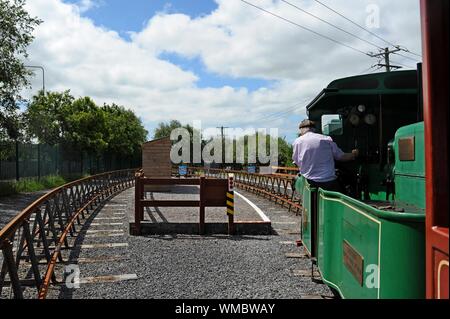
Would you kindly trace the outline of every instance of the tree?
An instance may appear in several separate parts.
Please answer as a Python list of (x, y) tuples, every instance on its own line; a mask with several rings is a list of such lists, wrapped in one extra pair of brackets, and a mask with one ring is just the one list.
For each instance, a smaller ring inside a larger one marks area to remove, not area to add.
[(24, 10), (25, 0), (0, 0), (0, 130), (10, 138), (17, 139), (18, 135), (17, 120), (17, 101), (21, 101), (20, 90), (30, 84), (28, 78), (32, 73), (24, 67), (23, 59), (27, 57), (27, 48), (34, 38), (32, 34), (34, 28), (42, 22), (38, 19), (31, 16)]
[(106, 117), (101, 108), (96, 105), (92, 99), (88, 97), (84, 97), (74, 101), (70, 107), (63, 109), (63, 114), (64, 118), (62, 130), (63, 130), (65, 142), (79, 152), (86, 152), (90, 154), (99, 154), (106, 149), (108, 145), (107, 140)]
[[(155, 130), (154, 138), (157, 139), (166, 137), (170, 137), (173, 130), (177, 129), (182, 128), (186, 129), (189, 134), (190, 154), (190, 158), (189, 162), (193, 165), (195, 156), (194, 153), (194, 132), (196, 133), (195, 138), (199, 137), (201, 139), (201, 133), (197, 130), (194, 131), (193, 127), (189, 125), (183, 125), (178, 120), (172, 120), (168, 123), (159, 123), (158, 127)], [(174, 145), (182, 140), (182, 136), (178, 136), (178, 141), (172, 141), (173, 146)], [(202, 150), (206, 143), (207, 142), (200, 140)], [(181, 156), (181, 148), (179, 153)]]
[(172, 131), (178, 128), (182, 128), (183, 126), (180, 121), (175, 120), (171, 120), (169, 123), (165, 123), (161, 122), (155, 130), (154, 137), (156, 139), (164, 138), (166, 137), (170, 137)]
[(28, 132), (31, 138), (37, 138), (40, 143), (52, 145), (60, 144), (66, 148), (76, 152), (84, 152), (94, 155), (106, 151), (112, 154), (119, 154), (125, 158), (135, 156), (140, 150), (142, 144), (146, 141), (147, 133), (140, 120), (133, 112), (115, 104), (98, 107), (90, 97), (75, 99), (68, 90), (64, 92), (49, 92), (45, 94), (41, 92), (33, 98), (25, 114)]
[(71, 95), (69, 90), (62, 92), (49, 92), (45, 94), (41, 91), (38, 95), (34, 96), (25, 114), (29, 136), (38, 139), (39, 143), (53, 145), (65, 143), (65, 133), (64, 128), (68, 127), (66, 120), (65, 113), (70, 112), (75, 98)]
[(115, 104), (109, 105), (105, 104), (102, 109), (105, 114), (106, 124), (106, 134), (107, 132), (106, 140), (108, 144), (108, 151), (111, 153), (120, 154), (129, 157), (134, 155), (140, 151), (142, 144), (146, 141), (148, 132), (144, 128), (140, 119), (130, 110), (126, 110), (123, 106), (119, 106)]
[(278, 138), (279, 152), (279, 165), (283, 167), (295, 167), (295, 166), (292, 161), (293, 149), (292, 145), (287, 142), (284, 138)]

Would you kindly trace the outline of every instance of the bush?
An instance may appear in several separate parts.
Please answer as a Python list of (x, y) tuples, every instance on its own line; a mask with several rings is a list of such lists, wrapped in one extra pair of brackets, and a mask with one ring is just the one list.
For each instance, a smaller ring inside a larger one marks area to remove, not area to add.
[(45, 189), (49, 189), (61, 186), (67, 183), (66, 179), (65, 179), (61, 176), (47, 176), (43, 178), (42, 178), (40, 182), (44, 187)]
[(35, 179), (23, 179), (15, 183), (15, 188), (17, 192), (17, 193), (34, 192), (39, 191), (44, 189), (43, 185)]
[(67, 183), (67, 181), (64, 177), (60, 176), (55, 176), (53, 175), (51, 176), (42, 177), (39, 181), (37, 178), (33, 178), (21, 179), (20, 181), (16, 181), (0, 182), (0, 197), (5, 196), (9, 196), (15, 194), (21, 193), (34, 192), (43, 190), (56, 188), (61, 186)]

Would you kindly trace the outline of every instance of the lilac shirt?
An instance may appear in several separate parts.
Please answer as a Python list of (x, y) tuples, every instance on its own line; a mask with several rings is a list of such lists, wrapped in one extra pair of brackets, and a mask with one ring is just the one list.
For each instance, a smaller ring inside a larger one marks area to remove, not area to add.
[(317, 182), (329, 182), (334, 180), (337, 178), (335, 172), (335, 160), (340, 160), (344, 154), (344, 153), (330, 137), (310, 132), (309, 132), (296, 140), (293, 144), (294, 151), (293, 158), (294, 163), (299, 167), (301, 175), (310, 180)]

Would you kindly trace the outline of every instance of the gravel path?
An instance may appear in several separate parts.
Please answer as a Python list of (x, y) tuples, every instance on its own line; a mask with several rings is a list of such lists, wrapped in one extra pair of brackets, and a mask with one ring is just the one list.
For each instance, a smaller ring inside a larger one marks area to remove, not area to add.
[[(133, 210), (133, 199), (134, 189), (129, 189), (111, 200), (95, 217), (89, 231), (101, 231), (93, 234), (89, 234), (78, 245), (115, 243), (117, 247), (86, 249), (72, 251), (72, 259), (83, 258), (114, 258), (98, 263), (79, 263), (81, 278), (116, 275), (136, 275), (132, 280), (109, 283), (82, 284), (79, 289), (62, 288), (61, 291), (53, 289), (50, 297), (83, 299), (88, 298), (109, 298), (170, 299), (180, 298), (205, 299), (229, 299), (233, 298), (266, 299), (298, 299), (313, 295), (320, 295), (330, 298), (334, 296), (328, 287), (300, 274), (311, 271), (311, 262), (306, 258), (286, 258), (288, 253), (303, 254), (302, 249), (295, 246), (295, 240), (299, 239), (299, 234), (291, 234), (299, 231), (299, 217), (268, 201), (244, 192), (240, 192), (258, 205), (270, 218), (277, 233), (271, 236), (245, 236), (241, 237), (173, 235), (141, 237), (128, 236), (128, 212)], [(110, 220), (104, 218), (115, 218)]]
[(24, 193), (16, 195), (4, 197), (0, 197), (0, 229), (2, 228), (10, 221), (20, 212), (42, 196), (46, 194), (49, 191), (47, 190), (41, 191), (30, 193)]

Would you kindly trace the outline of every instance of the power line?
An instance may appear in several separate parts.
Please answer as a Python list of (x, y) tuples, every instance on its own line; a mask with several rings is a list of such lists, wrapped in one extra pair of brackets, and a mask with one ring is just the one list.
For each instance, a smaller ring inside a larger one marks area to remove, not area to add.
[(399, 53), (393, 53), (395, 54), (402, 57), (415, 62), (418, 62), (418, 60), (404, 55)]
[(391, 62), (399, 65), (403, 67), (415, 69), (415, 67), (413, 66), (408, 65), (400, 63), (395, 61), (391, 61)]
[(302, 101), (296, 104), (291, 107), (289, 107), (284, 111), (266, 115), (260, 118), (255, 120), (257, 122), (261, 122), (274, 121), (276, 120), (284, 117), (288, 114), (292, 113), (296, 111), (298, 107), (310, 100), (313, 98), (307, 98)]
[(302, 103), (297, 103), (297, 104), (291, 107), (286, 108), (284, 111), (277, 112), (263, 115), (255, 120), (256, 121), (258, 122), (266, 120), (271, 120), (281, 115), (287, 114), (287, 113), (295, 111), (299, 106), (305, 102), (300, 102)]
[(397, 47), (401, 48), (402, 51), (409, 53), (418, 57), (423, 58), (422, 55), (419, 54), (411, 51), (405, 47), (399, 46)]
[(396, 47), (396, 45), (390, 42), (379, 36), (373, 32), (365, 28), (356, 22), (348, 18), (344, 15), (327, 5), (318, 0), (314, 0), (314, 1), (331, 11), (340, 16), (351, 23), (363, 30), (367, 32), (381, 40), (391, 46)]
[(371, 55), (358, 49), (339, 41), (320, 33), (308, 28), (293, 21), (283, 17), (265, 9), (254, 4), (246, 1), (247, 0), (240, 0), (250, 6), (251, 6), (271, 15), (300, 28), (304, 30), (308, 31), (316, 35), (326, 39), (340, 45), (348, 48), (355, 51), (367, 56), (371, 57)]
[[(372, 65), (372, 66), (359, 73), (360, 74), (364, 74), (374, 68), (378, 66), (379, 65)], [(378, 69), (381, 68), (380, 66)]]
[(289, 114), (293, 113), (297, 110), (295, 109), (293, 110), (292, 110), (281, 113), (278, 115), (274, 117), (270, 117), (265, 119), (258, 120), (257, 122), (272, 122), (277, 120), (283, 118)]
[(257, 119), (258, 121), (263, 119), (268, 118), (275, 116), (277, 116), (280, 114), (286, 113), (292, 110), (293, 111), (294, 111), (300, 106), (305, 103), (312, 98), (309, 97), (288, 107), (281, 111), (268, 114), (264, 115), (258, 119)]
[(402, 48), (398, 45), (396, 45), (389, 41), (381, 37), (375, 33), (371, 31), (354, 21), (349, 18), (348, 18), (343, 14), (337, 11), (329, 6), (318, 0), (313, 0), (316, 2), (331, 11), (340, 16), (354, 25), (374, 36), (384, 42), (393, 47), (398, 48), (405, 52), (415, 55), (419, 57), (423, 57), (422, 56), (416, 53), (412, 52), (406, 48)]
[[(323, 19), (318, 16), (313, 14), (306, 10), (286, 0), (279, 0), (285, 3), (306, 14), (320, 21), (337, 29), (338, 30), (356, 38), (385, 52), (381, 54), (386, 55), (386, 50), (382, 48), (376, 44), (360, 37), (334, 24), (327, 21), (327, 20)], [(407, 49), (398, 46), (392, 45), (396, 48), (390, 52), (387, 50), (389, 52), (386, 58), (386, 66), (390, 72), (389, 64), (390, 66), (389, 59), (389, 54), (392, 53), (412, 61), (417, 62), (417, 59), (412, 58), (402, 54), (398, 53), (398, 51), (407, 51)], [(379, 55), (374, 54), (375, 57)]]
[(381, 47), (376, 44), (358, 36), (334, 24), (311, 13), (306, 10), (299, 7), (285, 0), (280, 0), (283, 2), (310, 16), (311, 16), (341, 31), (364, 42), (379, 49), (383, 49)]

